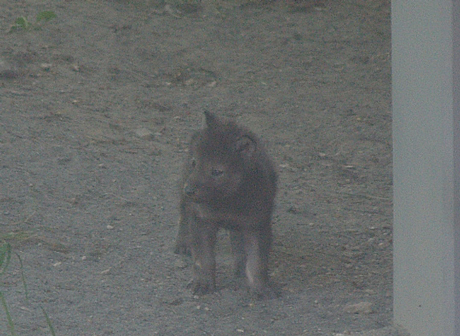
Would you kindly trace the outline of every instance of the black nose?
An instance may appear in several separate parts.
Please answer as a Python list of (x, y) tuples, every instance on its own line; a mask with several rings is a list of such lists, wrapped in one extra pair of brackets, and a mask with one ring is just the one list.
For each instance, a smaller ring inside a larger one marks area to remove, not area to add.
[(195, 194), (195, 190), (197, 190), (193, 187), (191, 187), (187, 182), (184, 186), (184, 192), (187, 196), (191, 196)]

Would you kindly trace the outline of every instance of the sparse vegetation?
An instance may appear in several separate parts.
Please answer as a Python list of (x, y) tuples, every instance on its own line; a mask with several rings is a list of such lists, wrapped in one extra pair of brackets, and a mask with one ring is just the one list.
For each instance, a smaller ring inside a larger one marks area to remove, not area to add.
[[(11, 260), (12, 250), (11, 243), (5, 242), (0, 245), (0, 278), (5, 274), (9, 265)], [(6, 315), (8, 329), (11, 336), (16, 336), (18, 335), (15, 330), (15, 326), (4, 295), (2, 291), (0, 291), (0, 298), (1, 304)], [(23, 265), (22, 260), (18, 254), (16, 254), (20, 263), (21, 277), (25, 293), (26, 301), (28, 301), (28, 291), (23, 270)], [(52, 336), (56, 336), (53, 326), (49, 317), (44, 308), (40, 306), (45, 318), (49, 328)]]
[(30, 22), (26, 17), (18, 17), (10, 28), (9, 33), (14, 32), (22, 30), (23, 31), (37, 30), (41, 28), (42, 24), (47, 22), (57, 17), (57, 15), (52, 11), (43, 11), (37, 14), (36, 20), (34, 23)]

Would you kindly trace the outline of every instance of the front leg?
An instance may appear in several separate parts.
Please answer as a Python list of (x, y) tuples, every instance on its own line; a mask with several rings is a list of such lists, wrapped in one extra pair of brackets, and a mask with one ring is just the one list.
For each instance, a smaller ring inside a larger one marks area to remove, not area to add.
[(243, 232), (244, 236), (244, 245), (247, 257), (246, 266), (245, 270), (248, 283), (252, 294), (259, 298), (274, 298), (276, 296), (269, 284), (268, 268), (269, 256), (272, 238), (271, 227), (266, 227), (258, 230)]
[(217, 227), (215, 223), (210, 222), (200, 219), (194, 219), (190, 226), (191, 244), (191, 250), (193, 262), (193, 273), (192, 288), (193, 294), (200, 295), (211, 293), (215, 291), (216, 266), (215, 253), (215, 247), (217, 232)]
[(230, 237), (232, 252), (234, 259), (234, 271), (236, 277), (240, 277), (244, 276), (245, 271), (246, 259), (246, 253), (244, 247), (244, 240), (243, 235), (240, 231), (234, 230), (230, 230)]
[(177, 235), (175, 244), (174, 253), (184, 255), (189, 255), (191, 254), (190, 247), (190, 241), (189, 226), (188, 221), (185, 216), (181, 214), (181, 216), (179, 220), (179, 227)]
[(181, 199), (180, 208), (179, 229), (176, 238), (174, 253), (184, 255), (191, 255), (190, 246), (189, 220), (187, 212), (186, 204), (184, 199)]

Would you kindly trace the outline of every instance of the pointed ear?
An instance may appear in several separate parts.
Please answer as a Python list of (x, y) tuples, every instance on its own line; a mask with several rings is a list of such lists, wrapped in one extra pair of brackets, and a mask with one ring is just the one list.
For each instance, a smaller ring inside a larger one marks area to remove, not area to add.
[(256, 143), (253, 139), (246, 135), (244, 135), (238, 139), (235, 144), (235, 149), (237, 153), (241, 153), (245, 155), (250, 156), (255, 152), (257, 148), (257, 144)]
[(215, 126), (217, 123), (218, 125), (218, 120), (217, 116), (213, 113), (210, 112), (206, 110), (204, 112), (204, 126), (210, 128), (216, 127)]

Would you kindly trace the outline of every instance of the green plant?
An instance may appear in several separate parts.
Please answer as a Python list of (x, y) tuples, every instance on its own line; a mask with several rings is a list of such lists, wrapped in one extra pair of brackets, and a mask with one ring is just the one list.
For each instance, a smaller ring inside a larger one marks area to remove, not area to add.
[[(0, 245), (0, 277), (5, 273), (7, 269), (11, 259), (12, 249), (10, 243), (7, 242)], [(0, 290), (0, 301), (6, 315), (8, 328), (11, 336), (17, 336), (15, 329), (14, 323), (9, 310), (4, 294)], [(28, 301), (28, 291), (23, 270), (23, 265), (22, 260), (18, 254), (15, 254), (18, 258), (20, 265), (21, 273), (21, 277), (23, 285), (25, 291), (26, 301)], [(54, 328), (48, 315), (42, 306), (40, 306), (45, 318), (49, 328), (52, 336), (56, 336)]]
[[(0, 248), (0, 276), (4, 274), (6, 271), (11, 259), (11, 245), (8, 243), (4, 243)], [(7, 319), (8, 328), (10, 332), (11, 335), (15, 336), (16, 334), (14, 328), (14, 324), (10, 314), (6, 300), (2, 292), (0, 290), (0, 300), (5, 311)]]
[(0, 276), (4, 274), (5, 273), (9, 263), (11, 259), (11, 246), (9, 243), (5, 243), (0, 246)]
[(30, 22), (26, 17), (18, 17), (10, 28), (9, 33), (21, 30), (27, 31), (30, 30), (36, 30), (40, 29), (43, 22), (47, 22), (57, 17), (57, 15), (52, 11), (43, 11), (39, 13), (38, 12), (35, 23)]

